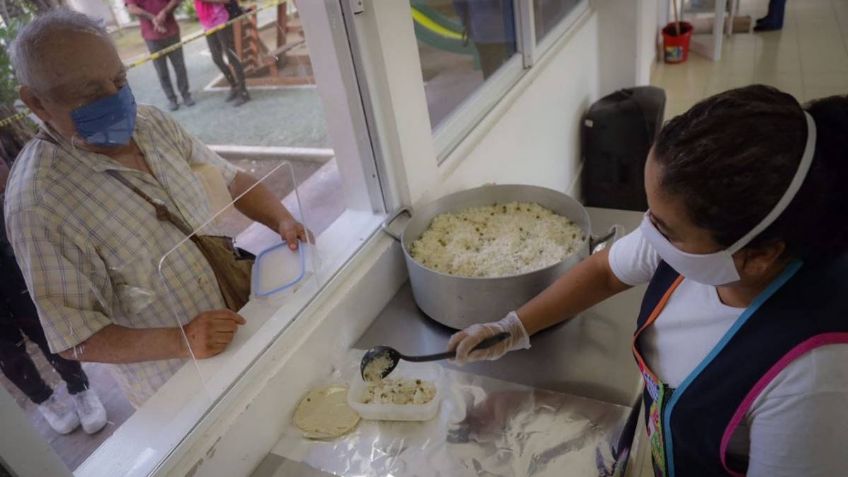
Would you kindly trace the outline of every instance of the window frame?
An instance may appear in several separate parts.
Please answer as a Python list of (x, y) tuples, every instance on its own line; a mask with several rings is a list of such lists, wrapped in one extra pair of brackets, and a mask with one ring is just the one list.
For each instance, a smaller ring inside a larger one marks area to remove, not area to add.
[[(540, 41), (536, 41), (534, 34), (534, 40), (536, 43), (534, 55), (534, 62), (546, 54), (560, 42), (584, 14), (590, 9), (589, 0), (581, 0), (565, 17), (560, 20), (558, 24), (545, 35)], [(532, 3), (532, 0), (527, 0), (528, 3)]]
[(535, 13), (533, 0), (513, 0), (516, 35), (517, 52), (498, 71), (458, 105), (432, 130), (433, 141), (438, 166), (442, 166), (457, 148), (495, 107), (518, 83), (524, 74), (560, 42), (590, 7), (589, 0), (582, 0), (550, 31), (538, 42), (536, 38), (535, 25)]

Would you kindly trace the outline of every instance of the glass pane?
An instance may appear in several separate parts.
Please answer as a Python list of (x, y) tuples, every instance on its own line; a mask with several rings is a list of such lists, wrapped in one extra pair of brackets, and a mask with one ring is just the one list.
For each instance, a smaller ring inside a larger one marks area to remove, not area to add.
[[(167, 203), (195, 196), (182, 210), (197, 228), (212, 211), (228, 210), (201, 230), (235, 238), (240, 246), (256, 254), (281, 241), (280, 235), (236, 212), (222, 172), (233, 168), (262, 181), (270, 195), (330, 246), (322, 262), (314, 252), (306, 258), (308, 292), (311, 298), (380, 224), (371, 198), (381, 196), (376, 182), (366, 182), (366, 172), (374, 169), (373, 159), (342, 142), (332, 144), (328, 122), (338, 104), (346, 104), (350, 91), (319, 91), (312, 61), (336, 62), (335, 50), (316, 55), (310, 44), (340, 44), (316, 35), (307, 42), (307, 28), (292, 0), (241, 3), (240, 7), (201, 0), (186, 0), (159, 25), (150, 12), (131, 12), (125, 3), (160, 9), (171, 2), (156, 0), (66, 1), (30, 0), (9, 2), (0, 11), (0, 124), (4, 134), (0, 162), (11, 166), (19, 150), (36, 135), (38, 120), (17, 98), (18, 85), (9, 60), (9, 42), (38, 15), (47, 15), (59, 2), (87, 16), (106, 30), (98, 34), (115, 46), (102, 58), (87, 46), (62, 50), (69, 61), (42, 52), (28, 61), (66, 66), (51, 77), (67, 78), (66, 71), (95, 76), (84, 83), (121, 86), (121, 97), (107, 86), (87, 96), (62, 99), (68, 110), (109, 98), (127, 99), (126, 90), (132, 91), (138, 110), (132, 135), (132, 155), (111, 158), (108, 149), (95, 153), (88, 147), (102, 134), (83, 137), (79, 125), (47, 135), (60, 146), (63, 163), (76, 165), (50, 177), (58, 182), (48, 185), (64, 225), (84, 223), (89, 235), (58, 226), (56, 236), (37, 238), (17, 225), (10, 226), (19, 239), (0, 237), (2, 291), (22, 301), (13, 315), (0, 298), (0, 325), (10, 316), (27, 316), (28, 323), (9, 327), (7, 344), (18, 361), (4, 359), (0, 382), (17, 400), (31, 422), (68, 467), (84, 475), (123, 475), (137, 462), (137, 474), (158, 464), (202, 417), (212, 403), (265, 348), (256, 344), (236, 362), (220, 359), (230, 372), (226, 382), (215, 381), (223, 374), (211, 371), (213, 362), (132, 357), (130, 364), (103, 364), (88, 358), (81, 348), (103, 327), (113, 324), (134, 330), (165, 329), (176, 332), (202, 308), (200, 293), (191, 297), (198, 310), (172, 305), (180, 291), (172, 282), (178, 261), (192, 254), (173, 251), (163, 260), (164, 283), (159, 274), (160, 258), (182, 239), (170, 225), (158, 224), (152, 208), (103, 172), (114, 167), (128, 173), (136, 186)], [(78, 370), (84, 371), (91, 389), (99, 396), (107, 413), (106, 427), (90, 435), (71, 422), (67, 435), (53, 430), (37, 404), (52, 389), (71, 415), (76, 411), (72, 393), (81, 387)], [(293, 300), (256, 300), (247, 307), (261, 308), (266, 318), (287, 306), (287, 320), (298, 314)], [(77, 246), (51, 262), (32, 252), (36, 246)], [(54, 349), (80, 351), (60, 363), (45, 341)], [(70, 302), (85, 295), (90, 309), (68, 310)], [(10, 190), (25, 190), (32, 185), (12, 175)], [(91, 59), (115, 68), (80, 68), (79, 63)], [(77, 314), (90, 329), (62, 324)], [(153, 322), (138, 317), (153, 307), (160, 311)], [(34, 291), (26, 289), (41, 266), (43, 274)], [(275, 319), (274, 333), (266, 333), (261, 339), (283, 331), (283, 319)], [(0, 198), (7, 203), (21, 200), (0, 189)], [(62, 44), (81, 41), (70, 34), (56, 41)], [(44, 384), (30, 385), (19, 380), (22, 375)], [(126, 89), (120, 74), (122, 63), (127, 69)], [(1, 166), (0, 185), (5, 184), (7, 167)], [(196, 245), (188, 239), (181, 252)], [(183, 267), (201, 267), (193, 260)], [(28, 155), (26, 162), (42, 160)]]
[(516, 53), (515, 17), (512, 0), (411, 0), (415, 32), (418, 41), (422, 70), (432, 128), (436, 128), (442, 121)]
[[(169, 110), (177, 103), (173, 113), (182, 125), (206, 144), (264, 147), (295, 147), (322, 150), (331, 147), (324, 112), (315, 84), (308, 47), (298, 13), (286, 2), (277, 5), (262, 3), (258, 12), (256, 6), (244, 6), (245, 20), (216, 31), (205, 26), (199, 21), (194, 2), (187, 1), (180, 4), (186, 16), (179, 22), (183, 45), (173, 51), (175, 38), (145, 40), (137, 29), (128, 28), (113, 36), (121, 47), (118, 52), (127, 65), (143, 61), (129, 71), (129, 79), (138, 102)], [(157, 60), (147, 61), (151, 52), (171, 51)], [(189, 107), (186, 103), (186, 93), (197, 103)], [(325, 151), (329, 157), (333, 151)]]
[(535, 24), (535, 31), (537, 42), (541, 41), (544, 38), (564, 19), (571, 13), (582, 0), (533, 0), (534, 4)]

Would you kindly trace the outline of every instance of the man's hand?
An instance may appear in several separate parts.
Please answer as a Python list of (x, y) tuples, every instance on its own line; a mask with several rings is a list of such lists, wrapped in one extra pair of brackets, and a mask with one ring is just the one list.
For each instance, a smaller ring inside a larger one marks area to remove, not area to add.
[(295, 219), (282, 203), (280, 199), (265, 185), (247, 173), (239, 171), (228, 187), (232, 198), (236, 200), (235, 204), (237, 209), (247, 217), (262, 224), (279, 234), (288, 244), (293, 251), (298, 249), (298, 240), (314, 243), (312, 235), (306, 228)]
[(246, 323), (245, 319), (239, 315), (229, 310), (214, 310), (201, 313), (183, 327), (192, 354), (199, 359), (210, 358), (224, 351), (232, 341), (239, 326)]
[(167, 31), (162, 20), (160, 20), (160, 15), (155, 15), (151, 21), (152, 21), (154, 28), (154, 30), (158, 33), (163, 34)]
[(163, 10), (156, 14), (154, 22), (162, 26), (164, 30), (164, 26), (167, 21), (168, 17), (168, 12), (165, 10)]
[(288, 244), (290, 249), (294, 251), (298, 249), (298, 241), (311, 242), (309, 243), (315, 242), (311, 232), (307, 230), (304, 226), (293, 218), (286, 218), (281, 221), (278, 227), (278, 232), (284, 241), (285, 240)]

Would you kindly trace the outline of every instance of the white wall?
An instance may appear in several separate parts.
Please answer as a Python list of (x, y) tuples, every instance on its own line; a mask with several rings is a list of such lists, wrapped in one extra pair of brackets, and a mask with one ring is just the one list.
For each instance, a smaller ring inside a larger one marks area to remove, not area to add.
[(449, 170), (444, 182), (436, 186), (434, 192), (438, 195), (481, 185), (488, 182), (505, 183), (525, 183), (539, 185), (570, 193), (578, 193), (571, 188), (579, 174), (580, 155), (579, 134), (582, 114), (600, 96), (598, 41), (598, 20), (596, 14), (591, 14), (579, 23), (565, 44), (547, 60), (535, 67), (541, 69), (532, 80), (479, 142), (469, 151), (458, 151), (459, 157), (448, 159), (460, 161), (453, 172)]
[(639, 0), (592, 0), (592, 7), (598, 18), (598, 50), (601, 74), (599, 79), (602, 94), (607, 94), (622, 88), (633, 86), (636, 80), (636, 61), (637, 27), (636, 14)]
[(70, 472), (44, 438), (38, 433), (14, 398), (4, 388), (0, 387), (0, 420), (7, 431), (0, 434), (0, 459), (2, 463), (0, 467), (0, 474), (6, 475), (4, 469), (17, 476), (24, 477), (39, 477), (43, 476), (60, 477), (71, 476)]
[(443, 163), (438, 165), (432, 139), (409, 3), (395, 0), (365, 0), (365, 12), (355, 17), (357, 40), (362, 51), (361, 65), (367, 73), (369, 93), (375, 110), (375, 123), (381, 145), (398, 191), (396, 195), (414, 206), (454, 191), (492, 182), (538, 184), (577, 195), (576, 185), (580, 168), (579, 124), (581, 116), (596, 99), (618, 89), (648, 83), (653, 54), (647, 53), (656, 24), (656, 0), (592, 0), (588, 12), (574, 25), (563, 43), (546, 54)]
[(661, 0), (638, 0), (637, 22), (636, 79), (636, 85), (649, 85), (651, 73), (653, 65), (658, 59), (658, 46), (660, 26), (660, 6)]
[(656, 58), (657, 45), (659, 4), (661, 0), (592, 0), (592, 8), (596, 11), (598, 18), (599, 45), (601, 76), (601, 89), (604, 94), (626, 87), (646, 85), (650, 84), (651, 67)]
[[(446, 163), (439, 182), (425, 195), (427, 199), (491, 182), (536, 184), (558, 190), (579, 197), (579, 176), (582, 164), (579, 135), (582, 115), (595, 100), (618, 89), (649, 84), (651, 67), (655, 59), (658, 6), (659, 0), (591, 0), (589, 14), (575, 25), (560, 49), (552, 52), (531, 70), (530, 83), (512, 101), (508, 108), (497, 113), (502, 115), (476, 143), (465, 149), (459, 148)], [(451, 161), (458, 164), (451, 170)], [(475, 142), (473, 137), (466, 142)]]

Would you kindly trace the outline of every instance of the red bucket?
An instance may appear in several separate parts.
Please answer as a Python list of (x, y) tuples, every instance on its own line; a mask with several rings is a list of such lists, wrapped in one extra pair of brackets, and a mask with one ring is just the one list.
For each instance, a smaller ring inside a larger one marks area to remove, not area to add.
[(667, 63), (682, 63), (687, 61), (693, 29), (693, 26), (687, 22), (679, 22), (679, 28), (680, 34), (678, 35), (675, 23), (670, 23), (662, 30), (663, 40), (664, 61)]

